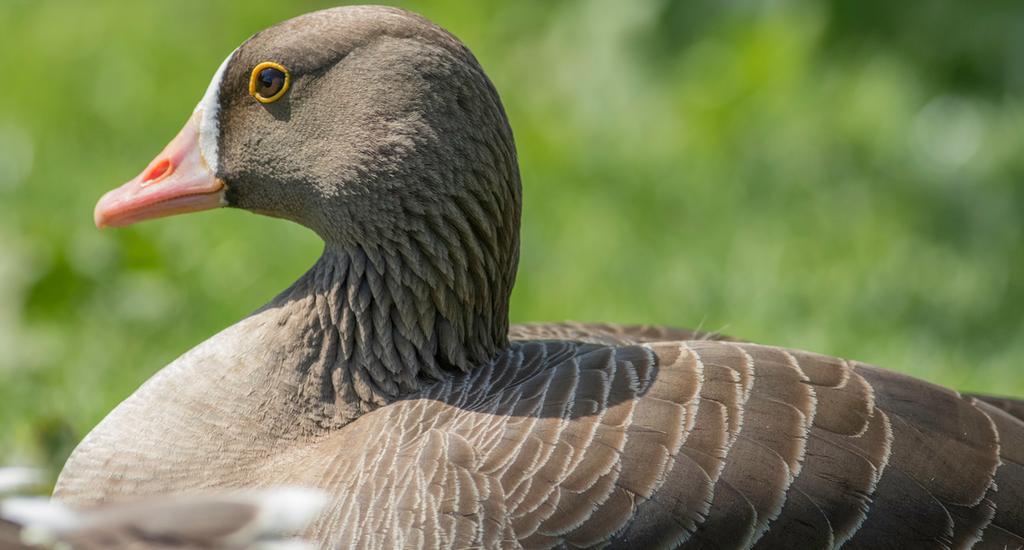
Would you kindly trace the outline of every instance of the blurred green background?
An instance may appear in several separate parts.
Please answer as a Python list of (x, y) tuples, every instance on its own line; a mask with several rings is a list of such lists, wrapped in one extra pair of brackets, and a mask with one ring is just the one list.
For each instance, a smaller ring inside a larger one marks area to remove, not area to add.
[[(652, 0), (554, 2), (536, 0), (515, 2), (400, 2), (449, 28), (472, 48), (501, 91), (518, 141), (525, 192), (523, 255), (513, 303), (513, 321), (565, 319), (663, 323), (721, 331), (758, 341), (856, 358), (966, 390), (1024, 395), (1024, 4), (1018, 1), (895, 3), (878, 0), (737, 2)], [(300, 227), (238, 211), (216, 211), (101, 232), (91, 225), (92, 206), (101, 193), (132, 177), (179, 131), (223, 57), (252, 33), (291, 16), (332, 4), (320, 1), (168, 2), (5, 0), (0, 5), (0, 334), (0, 461), (44, 463), (58, 468), (76, 441), (143, 381), (179, 354), (258, 307), (302, 273), (321, 251), (316, 237)]]

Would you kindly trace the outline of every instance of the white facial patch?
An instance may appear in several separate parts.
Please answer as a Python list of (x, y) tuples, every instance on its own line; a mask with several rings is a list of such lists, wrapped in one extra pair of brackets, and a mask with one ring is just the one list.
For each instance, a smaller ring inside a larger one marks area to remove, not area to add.
[(194, 112), (199, 114), (199, 145), (202, 156), (213, 173), (216, 174), (218, 166), (219, 104), (219, 93), (222, 77), (228, 63), (237, 51), (237, 49), (226, 57), (217, 70), (202, 98), (196, 107)]

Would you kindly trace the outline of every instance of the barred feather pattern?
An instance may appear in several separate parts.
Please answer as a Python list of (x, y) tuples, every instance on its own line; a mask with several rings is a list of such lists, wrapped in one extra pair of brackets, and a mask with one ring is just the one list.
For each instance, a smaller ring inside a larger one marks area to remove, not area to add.
[(561, 548), (568, 547), (801, 548), (1016, 548), (1024, 544), (1024, 514), (1019, 499), (1023, 486), (1024, 422), (994, 406), (921, 381), (846, 360), (755, 344), (704, 340), (623, 344), (622, 330), (610, 337), (596, 330), (584, 341), (516, 341), (491, 363), (360, 417), (339, 434), (264, 473), (271, 484), (280, 471), (317, 472), (309, 481), (329, 487), (338, 497), (311, 534), (332, 546), (368, 548), (422, 547)]
[[(158, 396), (181, 397), (166, 375), (151, 382), (79, 449), (58, 483), (57, 497), (77, 506), (184, 491), (295, 485), (325, 489), (331, 500), (304, 536), (330, 547), (387, 548), (935, 548), (1023, 548), (1024, 539), (1024, 422), (1009, 404), (990, 398), (965, 396), (925, 382), (852, 361), (763, 345), (710, 339), (658, 341), (667, 336), (694, 336), (676, 329), (569, 324), (512, 326), (512, 342), (491, 360), (360, 415), (342, 428), (294, 432), (294, 411), (275, 419), (265, 407), (245, 416), (183, 401), (140, 406)], [(182, 375), (204, 391), (197, 404), (249, 397), (267, 404), (260, 391), (270, 379), (239, 387), (251, 374), (212, 355)], [(233, 372), (243, 375), (230, 384), (211, 382)], [(558, 333), (558, 340), (528, 340), (540, 334)], [(208, 392), (235, 389), (242, 392), (234, 398)]]

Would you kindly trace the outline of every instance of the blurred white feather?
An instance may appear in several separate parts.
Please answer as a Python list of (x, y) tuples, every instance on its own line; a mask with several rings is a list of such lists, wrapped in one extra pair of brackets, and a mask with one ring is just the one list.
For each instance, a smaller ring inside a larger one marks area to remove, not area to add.
[[(176, 548), (249, 548), (263, 550), (292, 550), (314, 548), (312, 544), (295, 537), (319, 514), (328, 499), (322, 491), (293, 487), (280, 487), (272, 489), (188, 495), (175, 495), (107, 505), (87, 510), (76, 510), (45, 498), (9, 498), (0, 503), (0, 519), (20, 526), (21, 543), (37, 547), (57, 547), (68, 546), (78, 549)], [(0, 550), (25, 546), (4, 546), (15, 542), (0, 538)]]
[(0, 469), (0, 494), (5, 494), (17, 491), (23, 491), (32, 487), (40, 485), (43, 481), (44, 477), (40, 471), (34, 468), (22, 467), (5, 467)]

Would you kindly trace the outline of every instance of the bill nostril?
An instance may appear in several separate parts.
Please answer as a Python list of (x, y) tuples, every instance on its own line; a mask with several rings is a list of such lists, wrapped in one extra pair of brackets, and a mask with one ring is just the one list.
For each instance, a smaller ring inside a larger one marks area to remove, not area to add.
[(144, 185), (152, 184), (166, 176), (172, 171), (172, 166), (169, 159), (163, 159), (151, 167), (144, 176), (141, 183)]

